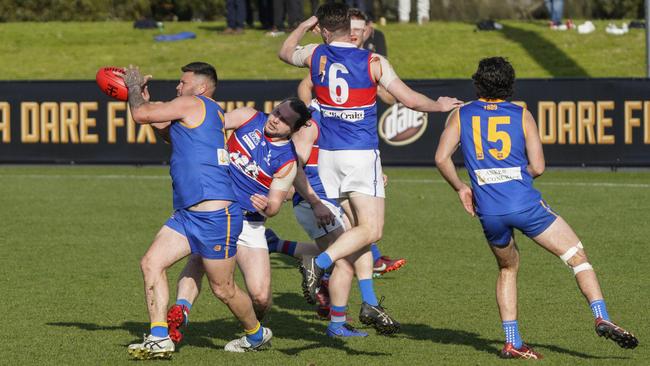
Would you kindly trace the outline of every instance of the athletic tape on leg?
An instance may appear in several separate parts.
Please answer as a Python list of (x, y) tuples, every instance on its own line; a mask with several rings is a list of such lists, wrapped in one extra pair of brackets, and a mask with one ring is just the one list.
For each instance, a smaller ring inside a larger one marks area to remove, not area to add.
[(583, 249), (584, 248), (581, 242), (579, 242), (579, 243), (572, 247), (568, 249), (565, 253), (560, 256), (560, 258), (565, 264), (569, 266), (568, 261), (574, 256), (578, 253), (579, 249)]
[(587, 262), (586, 262), (573, 267), (572, 268), (575, 276), (576, 275), (582, 271), (593, 270), (593, 267)]

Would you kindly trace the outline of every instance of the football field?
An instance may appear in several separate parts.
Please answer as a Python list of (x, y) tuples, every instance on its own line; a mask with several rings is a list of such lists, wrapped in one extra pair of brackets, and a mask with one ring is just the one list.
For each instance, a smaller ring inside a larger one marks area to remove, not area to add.
[[(3, 313), (0, 365), (106, 365), (131, 364), (125, 348), (149, 330), (138, 261), (171, 211), (171, 185), (166, 167), (96, 166), (0, 166), (0, 302)], [(433, 168), (388, 168), (385, 235), (379, 246), (385, 255), (407, 258), (406, 266), (375, 281), (375, 287), (389, 313), (402, 323), (402, 332), (391, 337), (377, 335), (371, 328), (369, 338), (346, 340), (326, 338), (326, 324), (302, 298), (296, 261), (277, 254), (271, 255), (274, 305), (264, 324), (274, 331), (271, 351), (232, 355), (223, 351), (223, 345), (243, 333), (229, 311), (210, 294), (207, 285), (192, 310), (186, 338), (170, 362), (179, 365), (483, 365), (506, 363), (496, 356), (504, 341), (494, 295), (497, 265), (485, 243), (479, 222), (463, 212), (456, 195)], [(522, 259), (519, 277), (519, 322), (524, 340), (545, 356), (543, 364), (650, 364), (650, 314), (647, 309), (650, 298), (650, 170), (619, 171), (575, 169), (550, 169), (535, 182), (550, 206), (574, 226), (598, 274), (612, 320), (634, 332), (641, 342), (635, 350), (625, 350), (595, 335), (591, 311), (577, 289), (571, 272), (561, 261), (517, 233)], [(288, 204), (267, 224), (285, 239), (306, 239)], [(364, 328), (357, 318), (360, 300), (355, 284), (349, 310), (355, 326)], [(176, 277), (184, 262), (177, 263), (168, 273), (173, 295)]]

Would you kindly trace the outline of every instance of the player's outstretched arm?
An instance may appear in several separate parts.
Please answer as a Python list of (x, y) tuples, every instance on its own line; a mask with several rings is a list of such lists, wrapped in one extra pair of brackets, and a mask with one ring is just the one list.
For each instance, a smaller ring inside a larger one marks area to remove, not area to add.
[(142, 76), (137, 66), (129, 65), (129, 67), (125, 68), (123, 73), (118, 73), (119, 76), (123, 78), (128, 90), (128, 101), (131, 113), (134, 119), (137, 123), (144, 124), (167, 122), (175, 120), (191, 120), (193, 116), (193, 112), (197, 110), (197, 106), (201, 103), (196, 97), (184, 96), (178, 97), (169, 102), (163, 103), (158, 102), (154, 103), (149, 101), (149, 95), (146, 83), (151, 77), (150, 75)]
[(397, 75), (389, 61), (384, 57), (374, 53), (371, 62), (371, 71), (376, 82), (398, 101), (411, 109), (423, 112), (446, 112), (462, 105), (462, 101), (455, 98), (444, 97), (440, 97), (435, 101), (422, 94), (415, 91), (406, 85)]
[(534, 178), (542, 175), (545, 169), (545, 160), (541, 141), (536, 123), (531, 113), (527, 109), (524, 115), (525, 138), (526, 144), (526, 151), (529, 164), (527, 167), (528, 173)]
[(251, 120), (258, 112), (256, 109), (249, 107), (241, 107), (229, 112), (225, 113), (224, 118), (224, 128), (227, 130), (234, 130), (240, 127), (247, 122)]
[(308, 48), (310, 47), (297, 48), (304, 35), (316, 27), (318, 22), (317, 16), (311, 16), (311, 17), (299, 24), (297, 28), (293, 31), (290, 34), (284, 42), (278, 54), (279, 58), (286, 63), (299, 67), (304, 67), (309, 66), (309, 61), (311, 57), (311, 52), (315, 47)]
[(439, 171), (444, 178), (456, 191), (464, 208), (471, 216), (475, 216), (475, 212), (473, 200), (473, 194), (471, 188), (461, 181), (458, 175), (452, 160), (452, 156), (459, 145), (460, 141), (459, 111), (457, 109), (452, 112), (447, 120), (447, 124), (441, 136), (435, 156), (436, 165)]

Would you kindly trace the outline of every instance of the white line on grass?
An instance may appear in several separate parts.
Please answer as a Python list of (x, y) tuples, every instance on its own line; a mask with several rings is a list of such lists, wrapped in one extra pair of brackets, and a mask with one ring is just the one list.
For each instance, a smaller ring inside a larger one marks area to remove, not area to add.
[[(636, 183), (621, 183), (599, 182), (536, 182), (535, 185), (562, 186), (578, 186), (601, 187), (611, 187), (642, 188), (650, 188), (650, 184)], [(441, 179), (436, 180), (430, 179), (399, 179), (401, 178), (393, 179), (389, 179), (389, 184), (392, 182), (403, 183), (426, 184), (432, 183), (437, 184), (446, 183), (446, 181)]]
[[(42, 179), (64, 179), (68, 178), (75, 179), (117, 179), (170, 180), (170, 177), (166, 175), (122, 175), (118, 174), (98, 175), (87, 175), (73, 174), (69, 175), (43, 174), (12, 174), (4, 175), (0, 174), (0, 178), (10, 178), (15, 177), (19, 178)], [(587, 187), (638, 188), (650, 188), (650, 184), (636, 183), (622, 183), (600, 182), (566, 182), (537, 182), (536, 185), (547, 186), (583, 186)], [(440, 179), (417, 179), (399, 178), (389, 179), (389, 183), (432, 184), (443, 184), (447, 182)]]

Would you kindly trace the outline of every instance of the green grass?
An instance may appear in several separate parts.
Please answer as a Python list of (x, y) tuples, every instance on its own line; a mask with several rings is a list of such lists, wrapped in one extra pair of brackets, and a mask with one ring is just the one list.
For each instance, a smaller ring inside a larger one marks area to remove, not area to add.
[[(0, 171), (0, 288), (3, 317), (2, 363), (14, 365), (106, 365), (129, 364), (125, 347), (148, 329), (138, 262), (157, 230), (170, 214), (170, 184), (165, 168), (1, 166)], [(177, 365), (235, 364), (240, 365), (367, 365), (502, 364), (496, 355), (502, 344), (502, 333), (494, 300), (495, 262), (485, 244), (478, 221), (464, 214), (455, 195), (433, 169), (387, 169), (391, 182), (387, 192), (387, 223), (381, 247), (386, 255), (407, 257), (407, 267), (375, 281), (378, 293), (386, 296), (385, 306), (403, 325), (403, 332), (393, 337), (374, 335), (362, 340), (332, 340), (324, 336), (326, 323), (318, 320), (300, 295), (300, 278), (293, 262), (276, 254), (272, 255), (274, 306), (265, 324), (274, 330), (273, 349), (268, 352), (232, 355), (221, 350), (225, 343), (242, 332), (225, 307), (204, 292), (193, 309), (185, 343), (172, 362)], [(520, 320), (524, 338), (546, 357), (544, 364), (602, 365), (609, 364), (647, 364), (650, 354), (647, 303), (650, 296), (647, 240), (650, 230), (647, 223), (650, 171), (610, 173), (605, 171), (551, 170), (538, 180), (537, 185), (553, 208), (565, 217), (578, 233), (598, 273), (613, 319), (632, 329), (642, 342), (635, 351), (622, 350), (594, 334), (589, 308), (577, 290), (571, 273), (560, 261), (519, 235), (522, 258), (519, 291)], [(268, 224), (284, 237), (305, 239), (288, 206)], [(352, 315), (356, 315), (360, 301), (355, 287), (350, 306)], [(169, 271), (172, 283), (182, 265), (178, 264)]]
[[(198, 35), (196, 40), (166, 43), (153, 42), (153, 37), (160, 33), (156, 30), (134, 30), (129, 22), (52, 22), (48, 23), (0, 23), (0, 53), (4, 55), (0, 60), (0, 80), (27, 80), (92, 79), (100, 66), (137, 64), (158, 79), (178, 79), (180, 66), (195, 60), (202, 60), (215, 64), (222, 79), (301, 79), (306, 72), (282, 63), (276, 55), (285, 37), (271, 38), (256, 30), (248, 30), (244, 36), (224, 36), (217, 32), (225, 26), (222, 22), (190, 23), (166, 23), (165, 32), (193, 31)], [(410, 24), (390, 24), (381, 28), (386, 34), (390, 58), (400, 76), (405, 79), (467, 78), (473, 73), (480, 58), (497, 55), (508, 56), (513, 63), (519, 77), (529, 78), (562, 77), (645, 77), (645, 32), (634, 28), (625, 36), (614, 36), (604, 33), (607, 21), (596, 21), (597, 31), (589, 35), (580, 35), (573, 31), (560, 32), (549, 30), (544, 22), (504, 21), (504, 31), (488, 32), (474, 32), (474, 24), (454, 22), (434, 22), (421, 26)], [(319, 42), (319, 38), (309, 35), (309, 42)]]

